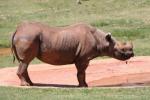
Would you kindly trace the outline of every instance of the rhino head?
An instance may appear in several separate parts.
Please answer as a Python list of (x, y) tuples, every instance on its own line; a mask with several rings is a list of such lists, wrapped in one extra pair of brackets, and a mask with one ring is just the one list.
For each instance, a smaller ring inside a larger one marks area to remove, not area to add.
[[(98, 31), (99, 36), (96, 36), (102, 39), (98, 39), (100, 41), (99, 44), (101, 44), (97, 46), (99, 47), (97, 47), (100, 53), (100, 55), (104, 56), (108, 56), (119, 60), (124, 60), (122, 61), (129, 59), (134, 56), (133, 49), (133, 44), (130, 42), (121, 42), (114, 39), (111, 35), (111, 33), (104, 33), (106, 34), (102, 33), (104, 32)], [(100, 40), (101, 40), (103, 41), (101, 42)], [(103, 38), (101, 38), (102, 36)]]
[(108, 49), (109, 50), (105, 50), (108, 52), (107, 55), (108, 56), (115, 58), (119, 60), (125, 60), (129, 59), (134, 56), (133, 49), (133, 44), (130, 42), (123, 42), (117, 41), (112, 37), (110, 33), (109, 32), (106, 36), (106, 42), (107, 40), (109, 44)]

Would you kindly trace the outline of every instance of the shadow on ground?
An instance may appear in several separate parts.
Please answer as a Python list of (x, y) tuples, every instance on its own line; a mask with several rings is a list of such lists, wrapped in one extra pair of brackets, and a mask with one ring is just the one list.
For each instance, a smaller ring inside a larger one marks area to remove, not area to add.
[(79, 86), (75, 85), (71, 85), (59, 84), (50, 84), (38, 83), (34, 83), (33, 87), (34, 86), (43, 87), (56, 87), (69, 88), (77, 88)]

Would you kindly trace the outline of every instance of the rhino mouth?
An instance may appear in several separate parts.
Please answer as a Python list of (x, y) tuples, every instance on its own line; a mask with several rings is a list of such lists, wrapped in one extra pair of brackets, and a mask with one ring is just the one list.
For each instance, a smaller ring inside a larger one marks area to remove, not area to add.
[(119, 53), (115, 53), (114, 58), (125, 61), (126, 60), (131, 59), (129, 58), (134, 57), (134, 53), (130, 52), (132, 53), (128, 53), (118, 52)]
[(122, 58), (121, 56), (122, 60), (126, 60), (129, 59), (134, 56), (134, 53), (128, 53), (126, 54), (125, 52), (123, 55), (122, 53)]
[(124, 56), (122, 60), (127, 60), (131, 58), (133, 56), (125, 56), (125, 58)]

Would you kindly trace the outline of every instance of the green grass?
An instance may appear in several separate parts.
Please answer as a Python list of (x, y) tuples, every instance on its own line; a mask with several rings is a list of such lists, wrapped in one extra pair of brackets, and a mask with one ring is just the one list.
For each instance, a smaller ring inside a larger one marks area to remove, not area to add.
[(150, 96), (150, 89), (149, 87), (145, 88), (92, 88), (82, 89), (74, 88), (76, 89), (68, 88), (49, 88), (45, 89), (31, 88), (20, 88), (4, 87), (0, 87), (0, 100), (12, 100), (13, 97), (13, 100), (149, 100)]
[[(9, 67), (8, 66), (12, 67), (17, 65), (17, 63), (13, 63), (13, 57), (10, 55), (4, 55), (0, 57), (0, 68), (7, 67), (5, 66)], [(9, 60), (9, 64), (8, 62)]]
[[(150, 4), (149, 0), (116, 0), (94, 0), (84, 1), (81, 5), (77, 5), (75, 1), (76, 0), (22, 0), (20, 3), (20, 0), (1, 0), (0, 3), (0, 47), (9, 47), (10, 45), (9, 40), (10, 34), (14, 32), (16, 28), (16, 27), (20, 22), (28, 20), (29, 21), (36, 21), (46, 23), (52, 26), (61, 26), (68, 25), (72, 23), (81, 22), (86, 22), (103, 30), (112, 32), (115, 37), (121, 39), (130, 40), (130, 39), (134, 42), (137, 38), (140, 39), (149, 39), (148, 44), (150, 41), (149, 37), (146, 36), (149, 35), (150, 17), (149, 13), (150, 9)], [(143, 48), (138, 52), (136, 52), (137, 54), (140, 52), (143, 52)], [(149, 54), (150, 56), (150, 51)]]

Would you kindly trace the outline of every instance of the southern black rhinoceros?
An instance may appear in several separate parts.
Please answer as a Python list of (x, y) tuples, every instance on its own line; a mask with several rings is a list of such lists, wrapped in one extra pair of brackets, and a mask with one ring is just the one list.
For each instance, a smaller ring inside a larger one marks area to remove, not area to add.
[(17, 27), (16, 31), (12, 36), (12, 51), (15, 56), (19, 62), (19, 67), (17, 73), (18, 76), (21, 81), (21, 86), (26, 86), (33, 85), (33, 84), (29, 77), (27, 70), (29, 63), (36, 57), (40, 60), (46, 63), (54, 65), (56, 65), (75, 64), (75, 65), (77, 69), (77, 77), (79, 82), (79, 86), (82, 87), (87, 87), (87, 84), (85, 80), (85, 71), (88, 66), (90, 60), (91, 60), (96, 57), (101, 56), (107, 56), (115, 58), (121, 60), (126, 60), (133, 56), (134, 56), (133, 49), (133, 47), (131, 43), (122, 43), (117, 41), (109, 34), (89, 25), (82, 23), (80, 23), (64, 27), (51, 27), (35, 22), (24, 22)]

